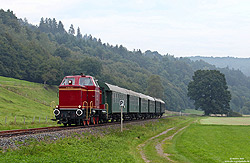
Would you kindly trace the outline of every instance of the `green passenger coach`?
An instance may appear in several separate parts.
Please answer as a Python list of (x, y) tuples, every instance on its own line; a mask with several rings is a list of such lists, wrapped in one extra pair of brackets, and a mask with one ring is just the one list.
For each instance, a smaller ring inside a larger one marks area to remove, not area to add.
[(165, 111), (165, 105), (164, 101), (139, 93), (123, 88), (113, 85), (106, 83), (98, 82), (101, 88), (102, 94), (103, 94), (102, 99), (102, 103), (105, 104), (105, 108), (106, 108), (108, 116), (106, 117), (112, 121), (120, 121), (121, 108), (120, 103), (119, 105), (120, 100), (124, 100), (125, 104), (123, 108), (123, 116), (125, 120), (140, 119), (152, 118), (157, 117), (161, 117)]
[(138, 113), (139, 115), (139, 102), (140, 94), (136, 92), (129, 90), (128, 93), (128, 112), (131, 113)]

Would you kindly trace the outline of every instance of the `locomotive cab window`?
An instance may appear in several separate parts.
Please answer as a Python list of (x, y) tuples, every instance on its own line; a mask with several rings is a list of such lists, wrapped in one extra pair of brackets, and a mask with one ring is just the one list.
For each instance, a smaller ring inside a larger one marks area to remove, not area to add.
[(61, 85), (75, 85), (75, 78), (66, 78), (62, 81)]
[(83, 86), (93, 86), (94, 84), (91, 78), (87, 77), (88, 78), (80, 78), (79, 84)]

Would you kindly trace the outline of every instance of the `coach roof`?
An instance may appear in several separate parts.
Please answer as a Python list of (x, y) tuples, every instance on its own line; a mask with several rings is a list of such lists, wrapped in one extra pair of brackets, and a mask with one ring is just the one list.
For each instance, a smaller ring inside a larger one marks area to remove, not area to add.
[(130, 91), (128, 90), (124, 88), (123, 88), (113, 85), (106, 83), (105, 83), (110, 90), (116, 92), (126, 94), (130, 94), (128, 92)]

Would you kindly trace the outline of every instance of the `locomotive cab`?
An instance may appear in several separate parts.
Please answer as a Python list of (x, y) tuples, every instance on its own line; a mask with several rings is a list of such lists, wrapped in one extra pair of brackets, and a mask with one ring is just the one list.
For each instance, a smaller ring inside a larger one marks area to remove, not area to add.
[(102, 111), (104, 107), (101, 105), (101, 91), (99, 86), (97, 82), (94, 77), (82, 75), (76, 76), (66, 76), (63, 80), (59, 87), (59, 104), (54, 111), (55, 116), (58, 123), (62, 123), (66, 126), (67, 124), (71, 125), (72, 124), (84, 124), (82, 125), (93, 123), (91, 124), (99, 123), (99, 119), (102, 115)]

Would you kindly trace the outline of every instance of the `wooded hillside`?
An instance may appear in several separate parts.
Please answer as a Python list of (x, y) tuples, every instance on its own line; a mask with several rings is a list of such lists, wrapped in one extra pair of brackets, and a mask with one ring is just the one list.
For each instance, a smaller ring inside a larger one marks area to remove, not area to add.
[(197, 56), (195, 57), (189, 57), (190, 59), (194, 61), (198, 60), (202, 60), (208, 63), (216, 66), (217, 67), (222, 68), (229, 67), (227, 68), (238, 70), (238, 69), (243, 72), (246, 76), (250, 77), (250, 58), (244, 58), (226, 57), (203, 57)]
[[(217, 69), (217, 68), (203, 61), (192, 61), (187, 58), (176, 58), (168, 54), (163, 56), (156, 52), (149, 51), (143, 52), (140, 50), (129, 51), (123, 45), (111, 45), (102, 41), (90, 35), (82, 35), (79, 27), (75, 30), (73, 24), (68, 31), (65, 30), (62, 22), (55, 19), (45, 18), (41, 19), (39, 26), (35, 26), (28, 23), (28, 20), (24, 20), (18, 19), (9, 9), (8, 11), (0, 10), (0, 75), (3, 76), (26, 80), (40, 83), (44, 83), (58, 85), (64, 76), (83, 73), (95, 76), (99, 80), (103, 81), (133, 90), (139, 92), (146, 93), (149, 79), (153, 75), (159, 75), (164, 89), (162, 98), (166, 103), (167, 109), (178, 111), (188, 108), (194, 108), (192, 103), (187, 96), (187, 86), (191, 79), (194, 72), (199, 69)], [(231, 106), (235, 111), (239, 111), (250, 98), (250, 79), (244, 75), (241, 71), (224, 68), (219, 70), (225, 74), (232, 96)]]

